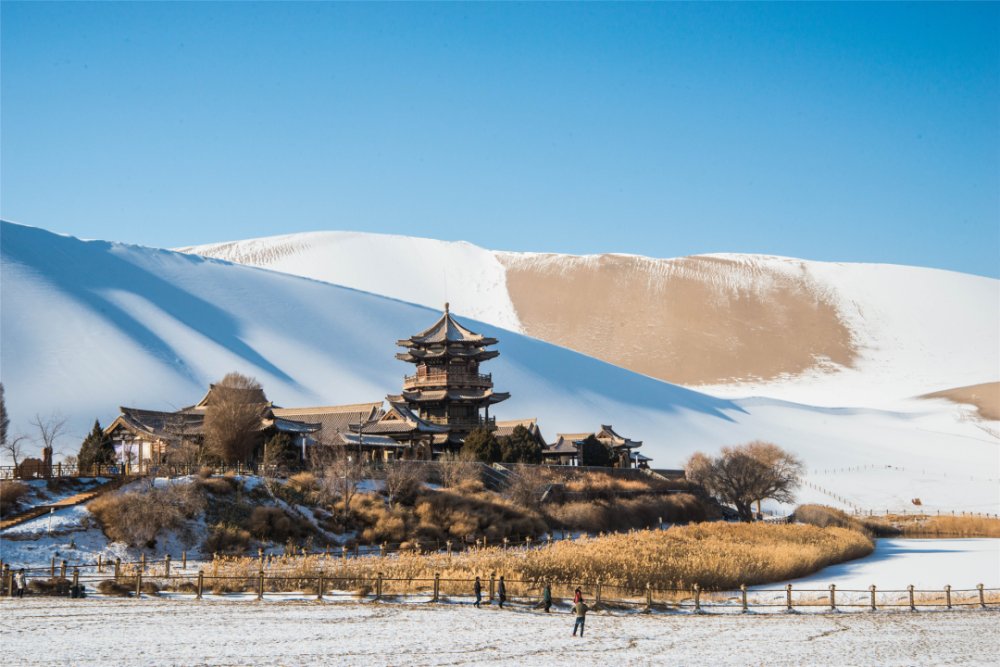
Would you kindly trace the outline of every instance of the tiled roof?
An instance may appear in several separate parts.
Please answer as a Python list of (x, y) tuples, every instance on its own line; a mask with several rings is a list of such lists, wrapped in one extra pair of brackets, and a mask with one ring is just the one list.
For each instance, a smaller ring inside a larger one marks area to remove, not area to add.
[(562, 436), (559, 436), (559, 438), (555, 444), (543, 450), (543, 455), (574, 455), (579, 453), (576, 444)]
[(275, 416), (304, 422), (320, 424), (323, 431), (329, 434), (338, 431), (349, 432), (351, 424), (357, 425), (362, 419), (367, 420), (376, 419), (382, 416), (381, 402), (336, 406), (287, 409), (277, 408), (273, 409)]
[(444, 312), (441, 318), (426, 330), (405, 340), (399, 341), (400, 346), (409, 347), (413, 345), (423, 345), (437, 343), (478, 343), (484, 345), (496, 344), (496, 339), (487, 338), (464, 327), (452, 318), (448, 310), (448, 304), (445, 304)]

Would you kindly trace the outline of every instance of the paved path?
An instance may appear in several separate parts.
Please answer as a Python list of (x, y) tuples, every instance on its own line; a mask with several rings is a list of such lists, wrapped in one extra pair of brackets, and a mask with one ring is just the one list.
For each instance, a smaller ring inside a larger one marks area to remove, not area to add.
[(310, 665), (418, 666), (429, 665), (514, 665), (522, 667), (666, 665), (799, 667), (820, 665), (891, 666), (930, 665), (991, 665), (1000, 662), (1000, 612), (895, 613), (770, 616), (589, 616), (586, 639), (571, 637), (572, 618), (568, 615), (449, 606), (375, 605), (290, 602), (256, 604), (247, 602), (90, 599), (81, 601), (65, 600), (0, 600), (0, 642), (3, 648), (2, 665), (46, 665), (205, 666), (258, 665), (294, 667)]

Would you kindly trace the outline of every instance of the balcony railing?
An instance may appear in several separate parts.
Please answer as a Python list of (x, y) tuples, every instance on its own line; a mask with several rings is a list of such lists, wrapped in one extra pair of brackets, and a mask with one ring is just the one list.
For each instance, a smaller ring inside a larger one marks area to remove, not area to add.
[(496, 421), (495, 417), (486, 418), (479, 416), (456, 416), (448, 417), (428, 416), (422, 418), (425, 420), (435, 424), (450, 425), (463, 425), (482, 426), (480, 425), (494, 426)]
[(440, 374), (418, 375), (406, 376), (404, 379), (404, 386), (414, 387), (419, 386), (450, 385), (471, 385), (493, 387), (492, 378), (491, 374), (446, 373)]

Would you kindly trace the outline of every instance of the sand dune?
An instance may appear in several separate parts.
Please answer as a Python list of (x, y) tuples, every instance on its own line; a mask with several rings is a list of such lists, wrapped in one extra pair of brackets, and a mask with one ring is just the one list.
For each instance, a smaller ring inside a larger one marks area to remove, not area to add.
[(1000, 421), (1000, 382), (993, 382), (957, 388), (926, 394), (920, 397), (926, 399), (943, 398), (958, 404), (974, 405), (983, 419), (994, 421)]
[(315, 279), (434, 308), (449, 300), (454, 313), (548, 341), (651, 377), (729, 397), (759, 395), (826, 406), (875, 406), (896, 409), (914, 397), (946, 387), (967, 386), (1000, 380), (1000, 281), (935, 269), (877, 264), (828, 263), (773, 256), (729, 254), (663, 259), (608, 254), (584, 256), (489, 251), (467, 243), (353, 232), (315, 232), (188, 248), (182, 251)]
[(714, 257), (694, 257), (665, 260), (613, 255), (579, 256), (497, 254), (507, 270), (508, 289), (518, 317), (526, 334), (588, 354), (631, 370), (681, 385), (715, 384), (739, 380), (764, 382), (833, 364), (850, 368), (857, 354), (850, 329), (841, 321), (838, 311), (810, 281), (808, 273)]

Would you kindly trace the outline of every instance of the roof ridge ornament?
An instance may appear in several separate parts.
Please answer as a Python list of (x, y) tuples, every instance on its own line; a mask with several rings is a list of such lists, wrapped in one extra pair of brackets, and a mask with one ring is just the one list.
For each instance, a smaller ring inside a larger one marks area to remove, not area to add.
[(444, 304), (444, 313), (446, 316), (449, 312), (449, 304), (450, 303), (446, 302)]

